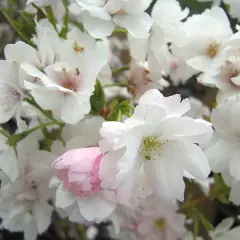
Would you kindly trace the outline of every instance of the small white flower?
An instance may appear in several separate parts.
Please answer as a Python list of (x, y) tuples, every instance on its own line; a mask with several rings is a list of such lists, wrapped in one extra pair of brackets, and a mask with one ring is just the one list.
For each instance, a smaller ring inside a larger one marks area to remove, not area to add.
[[(100, 143), (101, 151), (105, 153), (100, 168), (100, 175), (102, 179), (102, 185), (107, 188), (116, 189), (120, 201), (126, 202), (130, 199), (136, 186), (138, 181), (143, 177), (148, 182), (149, 188), (144, 190), (149, 192), (153, 191), (157, 193), (159, 197), (172, 201), (177, 199), (182, 201), (184, 192), (185, 185), (183, 181), (183, 177), (186, 172), (190, 174), (197, 179), (205, 180), (209, 174), (210, 170), (207, 159), (200, 147), (194, 143), (204, 144), (210, 140), (212, 133), (211, 125), (203, 120), (197, 120), (187, 117), (182, 117), (190, 108), (189, 101), (186, 99), (181, 102), (180, 96), (176, 95), (166, 98), (157, 90), (150, 90), (141, 97), (132, 117), (123, 123), (113, 122), (104, 122), (100, 133), (104, 139)], [(139, 173), (143, 170), (143, 174)]]
[[(28, 64), (22, 65), (26, 72), (35, 77), (40, 79), (46, 86), (41, 86), (27, 82), (25, 82), (26, 87), (31, 90), (31, 94), (39, 105), (46, 110), (51, 110), (65, 122), (71, 124), (75, 124), (85, 117), (84, 116), (90, 112), (90, 97), (94, 90), (95, 81), (99, 73), (107, 61), (107, 56), (102, 54), (103, 49), (107, 47), (103, 42), (98, 44), (98, 48), (90, 51), (85, 50), (82, 62), (78, 62), (78, 68), (72, 66), (64, 62), (60, 62), (49, 66), (44, 69), (44, 73), (33, 68)], [(91, 68), (87, 65), (91, 63)]]
[(214, 72), (223, 64), (227, 57), (227, 54), (229, 50), (228, 42), (230, 38), (233, 34), (230, 24), (225, 12), (221, 8), (217, 7), (213, 7), (212, 9), (206, 9), (202, 14), (198, 15), (197, 14), (190, 17), (187, 20), (184, 24), (183, 29), (185, 33), (185, 43), (175, 49), (179, 56), (186, 59), (187, 64), (193, 68), (199, 71), (208, 72)]

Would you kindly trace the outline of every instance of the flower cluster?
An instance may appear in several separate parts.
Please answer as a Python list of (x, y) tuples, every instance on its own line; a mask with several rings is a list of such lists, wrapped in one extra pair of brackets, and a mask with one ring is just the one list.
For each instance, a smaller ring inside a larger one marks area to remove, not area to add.
[[(108, 231), (112, 238), (128, 240), (173, 240), (202, 239), (198, 224), (201, 224), (210, 238), (218, 240), (239, 239), (240, 227), (232, 228), (234, 221), (231, 217), (223, 220), (216, 228), (198, 208), (199, 201), (216, 201), (240, 205), (240, 166), (239, 162), (240, 146), (240, 41), (240, 27), (232, 23), (240, 18), (240, 3), (234, 0), (214, 1), (212, 7), (198, 14), (191, 14), (190, 9), (182, 7), (177, 0), (77, 0), (24, 0), (18, 23), (10, 13), (18, 7), (7, 3), (0, 10), (18, 35), (16, 42), (7, 44), (4, 49), (4, 59), (0, 60), (0, 168), (1, 172), (0, 209), (1, 227), (12, 232), (23, 232), (25, 240), (34, 240), (52, 225), (63, 235), (72, 239), (81, 234), (93, 240), (97, 232), (93, 225), (111, 221)], [(198, 94), (180, 92), (193, 82), (197, 89), (208, 89), (211, 100), (200, 99)], [(195, 199), (191, 185), (201, 187), (203, 198)], [(76, 235), (60, 229), (60, 223), (64, 222)]]

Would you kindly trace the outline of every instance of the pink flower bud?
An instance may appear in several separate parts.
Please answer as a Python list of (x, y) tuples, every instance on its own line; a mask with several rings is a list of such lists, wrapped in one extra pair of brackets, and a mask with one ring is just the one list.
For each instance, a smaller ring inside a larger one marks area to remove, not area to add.
[(90, 147), (88, 148), (74, 149), (66, 152), (52, 163), (52, 166), (54, 170), (55, 174), (58, 179), (62, 181), (65, 189), (71, 192), (76, 196), (83, 197), (91, 196), (94, 193), (98, 192), (100, 189), (99, 168), (101, 160), (103, 156), (100, 151), (99, 147)]

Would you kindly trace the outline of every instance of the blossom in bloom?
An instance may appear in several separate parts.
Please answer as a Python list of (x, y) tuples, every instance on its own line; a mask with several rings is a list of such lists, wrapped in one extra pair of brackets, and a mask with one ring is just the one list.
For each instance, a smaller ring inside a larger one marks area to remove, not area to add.
[(147, 38), (150, 29), (152, 24), (152, 19), (148, 14), (144, 12), (148, 7), (152, 1), (146, 0), (142, 0), (138, 1), (134, 0), (99, 0), (91, 2), (84, 0), (76, 0), (78, 4), (82, 10), (81, 15), (84, 26), (89, 33), (95, 38), (103, 38), (111, 35), (116, 25), (127, 29), (130, 34), (138, 38)]
[(186, 84), (186, 83), (193, 75), (197, 73), (197, 71), (191, 67), (186, 64), (185, 60), (180, 57), (178, 57), (176, 53), (175, 54), (173, 50), (170, 51), (167, 46), (168, 45), (166, 45), (161, 48), (161, 52), (160, 50), (157, 55), (157, 59), (162, 67), (163, 71), (163, 75), (168, 76), (170, 77), (171, 83), (175, 86), (177, 86), (181, 84)]
[(229, 39), (233, 36), (233, 33), (228, 19), (224, 10), (216, 6), (211, 9), (206, 9), (202, 14), (198, 15), (194, 15), (188, 18), (183, 27), (183, 31), (185, 32), (185, 45), (183, 42), (181, 46), (174, 47), (178, 55), (185, 59), (188, 65), (195, 69), (199, 71), (208, 72), (214, 73), (225, 61), (227, 57), (227, 53), (230, 51), (228, 44)]
[(62, 208), (68, 207), (77, 202), (78, 207), (81, 214), (87, 221), (93, 221), (100, 222), (104, 220), (112, 213), (116, 206), (115, 201), (112, 201), (114, 196), (109, 192), (101, 188), (101, 181), (99, 177), (99, 167), (101, 163), (103, 155), (98, 147), (89, 147), (91, 148), (74, 149), (65, 153), (53, 162), (52, 166), (56, 177), (62, 182), (59, 187), (56, 194), (56, 206)]
[[(97, 76), (105, 65), (106, 65), (108, 57), (108, 48), (106, 42), (98, 42), (95, 49), (85, 49), (83, 53), (83, 57), (79, 58), (79, 61), (75, 63), (78, 67), (72, 65), (67, 62), (57, 62), (44, 68), (44, 72), (32, 67), (28, 64), (21, 65), (25, 71), (30, 75), (41, 80), (43, 85), (36, 84), (29, 82), (25, 82), (26, 87), (31, 90), (31, 93), (37, 103), (45, 110), (52, 110), (56, 116), (58, 116), (65, 122), (71, 124), (75, 124), (85, 117), (84, 116), (90, 112), (90, 97), (94, 91), (94, 87)], [(91, 68), (89, 68), (89, 64), (91, 64)]]
[(240, 60), (239, 56), (233, 56), (228, 60), (223, 63), (216, 74), (208, 74), (208, 73), (200, 75), (198, 79), (199, 83), (200, 83), (207, 86), (213, 87), (217, 87), (220, 91), (221, 95), (225, 96), (226, 99), (228, 95), (229, 96), (239, 94), (240, 90), (240, 81), (239, 83), (240, 75), (239, 76), (240, 68)]
[[(165, 97), (157, 90), (153, 89), (148, 91), (141, 97), (132, 117), (126, 120), (122, 123), (118, 122), (104, 122), (100, 132), (103, 138), (100, 142), (101, 150), (104, 154), (100, 168), (100, 174), (102, 181), (102, 186), (109, 189), (116, 189), (119, 202), (127, 202), (132, 196), (137, 185), (142, 186), (143, 195), (145, 191), (146, 196), (153, 191), (160, 197), (166, 200), (174, 201), (177, 199), (182, 201), (185, 187), (183, 180), (183, 176), (189, 174), (194, 178), (204, 180), (209, 176), (210, 170), (207, 159), (202, 150), (197, 144), (204, 144), (210, 140), (212, 133), (212, 127), (208, 122), (199, 119), (195, 120), (191, 118), (182, 116), (185, 113), (190, 109), (189, 100), (186, 99), (182, 101), (179, 95), (174, 95), (170, 97)], [(147, 184), (148, 188), (144, 188)]]
[(212, 112), (211, 117), (211, 121), (215, 130), (215, 136), (212, 140), (211, 144), (206, 150), (206, 154), (208, 158), (211, 169), (215, 172), (219, 172), (230, 171), (231, 176), (237, 181), (240, 181), (239, 163), (239, 149), (240, 145), (239, 136), (239, 126), (238, 122), (240, 111), (240, 100), (239, 95), (228, 99), (224, 102), (216, 107)]
[[(34, 138), (27, 137), (29, 138), (24, 139), (22, 144), (18, 146), (17, 150), (18, 156), (19, 175), (15, 181), (4, 185), (1, 190), (0, 201), (1, 205), (0, 210), (1, 218), (3, 219), (2, 226), (11, 231), (23, 231), (24, 233), (25, 240), (33, 240), (37, 238), (37, 235), (45, 232), (51, 223), (51, 215), (53, 208), (48, 202), (52, 197), (52, 192), (48, 186), (48, 182), (52, 176), (52, 172), (50, 166), (55, 157), (51, 153), (42, 150), (38, 150), (38, 145)], [(5, 162), (9, 159), (5, 158)]]

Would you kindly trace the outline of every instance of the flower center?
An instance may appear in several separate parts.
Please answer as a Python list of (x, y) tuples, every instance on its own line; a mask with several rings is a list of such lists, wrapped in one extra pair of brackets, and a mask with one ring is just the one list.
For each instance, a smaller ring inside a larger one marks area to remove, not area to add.
[(219, 50), (220, 44), (216, 43), (218, 42), (213, 42), (211, 43), (210, 43), (205, 51), (205, 53), (208, 57), (213, 58), (218, 54)]
[(119, 15), (117, 16), (121, 15), (125, 15), (126, 13), (124, 10), (120, 9), (119, 11), (113, 14), (113, 16)]
[(79, 90), (81, 82), (81, 75), (78, 69), (76, 68), (75, 70), (66, 72), (68, 71), (65, 70), (67, 69), (63, 69), (64, 76), (64, 80), (61, 82), (61, 86), (65, 88), (73, 91), (76, 92)]
[(155, 222), (155, 227), (157, 230), (157, 231), (161, 232), (165, 229), (166, 225), (166, 221), (163, 219), (157, 219)]
[(73, 44), (73, 49), (75, 53), (80, 53), (84, 51), (84, 48), (80, 46), (77, 42), (76, 40)]
[(163, 151), (166, 141), (161, 141), (155, 137), (153, 136), (149, 136), (151, 137), (146, 137), (143, 139), (140, 153), (144, 156), (145, 160), (155, 160), (160, 156), (162, 151)]

